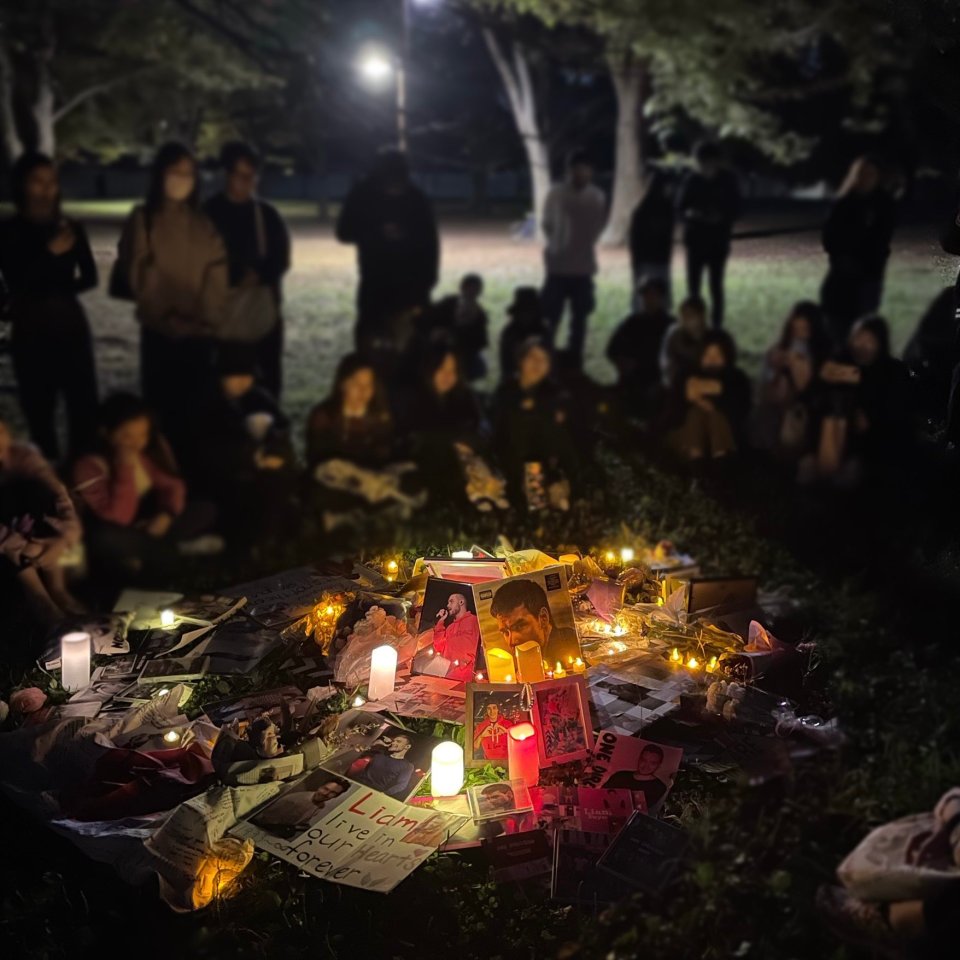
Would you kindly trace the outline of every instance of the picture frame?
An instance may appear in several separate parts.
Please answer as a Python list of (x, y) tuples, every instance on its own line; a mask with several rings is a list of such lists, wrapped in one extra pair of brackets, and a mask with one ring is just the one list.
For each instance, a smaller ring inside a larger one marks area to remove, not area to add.
[(578, 675), (545, 681), (532, 685), (532, 707), (533, 723), (536, 733), (540, 767), (544, 767), (585, 759), (590, 755), (593, 737), (590, 727), (587, 688), (583, 676)]
[[(507, 767), (507, 740), (509, 728), (517, 724), (532, 721), (532, 714), (522, 706), (524, 684), (467, 683), (466, 687), (465, 764), (468, 768), (478, 768), (490, 763)], [(497, 705), (496, 717), (487, 716), (490, 705)], [(497, 732), (492, 736), (482, 736), (499, 726), (503, 733)]]
[(508, 569), (506, 560), (498, 558), (476, 557), (469, 559), (455, 559), (447, 557), (425, 557), (423, 563), (430, 576), (438, 579), (458, 581), (462, 583), (477, 584), (502, 579), (508, 576)]
[(417, 651), (411, 664), (411, 673), (451, 679), (460, 682), (473, 680), (482, 663), (480, 659), (480, 632), (471, 583), (430, 577), (425, 588), (417, 636)]
[(474, 584), (473, 590), (488, 678), (493, 683), (519, 682), (535, 683), (544, 680), (550, 671), (561, 669), (571, 673), (576, 661), (582, 657), (582, 649), (569, 590), (566, 568), (560, 564), (495, 581)]

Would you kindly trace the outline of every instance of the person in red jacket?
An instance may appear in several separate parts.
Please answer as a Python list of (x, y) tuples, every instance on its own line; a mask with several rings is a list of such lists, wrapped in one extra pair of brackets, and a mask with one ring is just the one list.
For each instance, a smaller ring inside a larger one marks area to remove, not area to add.
[(155, 432), (150, 411), (138, 397), (118, 392), (103, 402), (100, 413), (100, 449), (80, 457), (73, 467), (73, 489), (89, 520), (88, 544), (92, 563), (102, 565), (104, 572), (128, 576), (143, 573), (155, 575), (170, 565), (177, 553), (213, 552), (223, 545), (219, 538), (203, 536), (212, 526), (216, 512), (210, 504), (188, 502), (186, 485), (178, 473), (166, 440)]
[(477, 653), (480, 641), (479, 623), (476, 614), (469, 610), (466, 597), (461, 593), (452, 593), (449, 598), (446, 606), (436, 613), (436, 622), (433, 629), (433, 646), (436, 652), (450, 661), (450, 665), (445, 675), (449, 679), (468, 680), (473, 678)]

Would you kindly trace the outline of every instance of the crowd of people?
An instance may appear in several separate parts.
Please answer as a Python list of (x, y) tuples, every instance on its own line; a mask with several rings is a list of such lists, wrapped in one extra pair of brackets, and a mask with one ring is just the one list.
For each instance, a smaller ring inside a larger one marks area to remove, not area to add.
[[(185, 146), (171, 142), (157, 151), (145, 199), (126, 219), (109, 279), (110, 296), (129, 301), (140, 327), (140, 393), (99, 397), (92, 335), (79, 295), (99, 282), (84, 226), (63, 214), (56, 166), (43, 154), (24, 154), (12, 170), (15, 214), (0, 227), (0, 270), (7, 286), (13, 364), (30, 442), (14, 440), (0, 421), (0, 552), (39, 617), (51, 621), (75, 607), (61, 573), (62, 557), (83, 539), (91, 572), (110, 584), (161, 577), (185, 553), (216, 552), (226, 544), (253, 550), (314, 520), (317, 530), (351, 529), (373, 514), (392, 523), (431, 503), (488, 511), (566, 509), (583, 494), (595, 448), (606, 427), (646, 439), (685, 462), (730, 460), (747, 447), (764, 450), (808, 482), (847, 483), (896, 461), (912, 441), (914, 393), (906, 365), (891, 355), (888, 325), (877, 315), (896, 217), (896, 197), (882, 163), (868, 156), (855, 161), (822, 231), (830, 266), (819, 297), (792, 305), (755, 386), (738, 366), (736, 342), (724, 327), (724, 272), (740, 207), (737, 179), (715, 143), (700, 144), (691, 170), (679, 182), (655, 171), (633, 216), (629, 237), (635, 294), (606, 351), (619, 376), (613, 387), (597, 385), (581, 369), (607, 206), (588, 155), (576, 151), (546, 200), (542, 218), (545, 270), (543, 287), (517, 287), (492, 360), (481, 276), (468, 274), (455, 294), (435, 299), (441, 244), (431, 203), (413, 181), (403, 154), (386, 150), (348, 195), (337, 221), (336, 237), (357, 247), (359, 276), (354, 351), (340, 360), (330, 395), (311, 410), (304, 426), (292, 424), (282, 410), (283, 279), (291, 264), (290, 236), (278, 211), (257, 196), (260, 156), (246, 143), (230, 143), (222, 149), (223, 189), (202, 202), (197, 158)], [(670, 267), (678, 224), (686, 254), (687, 292), (674, 311)], [(67, 446), (59, 444), (55, 408), (62, 397), (67, 411)], [(488, 398), (473, 386), (493, 369), (500, 383)], [(570, 315), (569, 343), (561, 349), (556, 341), (565, 309)], [(298, 462), (291, 432), (304, 429), (305, 465)], [(705, 275), (710, 303), (700, 295)]]

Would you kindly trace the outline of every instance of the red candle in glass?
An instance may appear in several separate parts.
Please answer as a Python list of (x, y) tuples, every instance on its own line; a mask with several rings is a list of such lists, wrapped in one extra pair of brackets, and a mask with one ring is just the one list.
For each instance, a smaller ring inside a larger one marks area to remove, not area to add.
[(513, 726), (508, 733), (508, 770), (510, 779), (523, 779), (528, 786), (534, 786), (538, 784), (540, 771), (535, 729), (531, 723), (525, 722)]

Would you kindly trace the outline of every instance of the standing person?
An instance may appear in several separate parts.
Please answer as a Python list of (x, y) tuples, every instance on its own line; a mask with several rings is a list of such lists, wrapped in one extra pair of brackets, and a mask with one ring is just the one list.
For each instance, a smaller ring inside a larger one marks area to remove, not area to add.
[(565, 304), (570, 301), (571, 327), (567, 350), (576, 362), (582, 365), (588, 319), (595, 306), (593, 277), (597, 271), (596, 245), (606, 220), (606, 199), (604, 193), (592, 183), (593, 167), (585, 152), (576, 151), (568, 157), (566, 181), (552, 187), (545, 200), (542, 227), (546, 240), (544, 253), (546, 277), (542, 294), (543, 312), (555, 336), (563, 315)]
[(59, 180), (53, 160), (40, 153), (28, 153), (20, 157), (12, 169), (12, 186), (15, 214), (0, 228), (0, 271), (9, 291), (12, 332), (11, 353), (22, 409), (32, 438), (49, 460), (58, 460), (60, 453), (55, 424), (56, 403), (60, 396), (64, 399), (68, 424), (68, 446), (75, 452), (92, 438), (97, 424), (97, 386), (91, 329), (77, 295), (97, 286), (97, 270), (83, 226), (62, 215)]
[(729, 256), (733, 225), (740, 215), (740, 192), (736, 175), (722, 166), (722, 153), (718, 144), (704, 141), (698, 144), (694, 151), (695, 169), (687, 175), (678, 194), (677, 207), (683, 222), (683, 241), (686, 248), (688, 295), (700, 297), (703, 274), (707, 270), (710, 293), (712, 325), (716, 328), (722, 327), (725, 307), (724, 288), (726, 263)]
[(391, 148), (380, 153), (371, 174), (353, 187), (347, 197), (337, 223), (336, 234), (340, 243), (357, 245), (360, 278), (357, 297), (358, 315), (356, 331), (357, 348), (365, 352), (382, 347), (392, 351), (402, 351), (412, 330), (411, 317), (426, 307), (438, 278), (440, 253), (438, 231), (431, 203), (425, 194), (413, 183), (405, 155)]
[(853, 162), (838, 193), (822, 232), (822, 244), (829, 258), (829, 269), (821, 289), (821, 301), (827, 320), (829, 331), (837, 344), (844, 343), (856, 319), (878, 310), (882, 297), (884, 276), (896, 220), (896, 200), (884, 186), (882, 166), (876, 158), (863, 156)]
[(230, 288), (269, 287), (275, 303), (276, 315), (274, 326), (256, 345), (256, 358), (262, 384), (279, 400), (282, 389), (283, 320), (281, 311), (282, 297), (282, 281), (291, 264), (289, 234), (281, 216), (274, 206), (259, 199), (256, 195), (261, 167), (261, 158), (253, 148), (246, 143), (235, 141), (227, 144), (221, 149), (220, 162), (226, 177), (224, 190), (207, 201), (203, 208), (220, 232), (227, 250)]
[(183, 445), (195, 399), (209, 390), (214, 377), (213, 358), (214, 338), (223, 319), (228, 284), (227, 259), (223, 242), (213, 223), (200, 211), (197, 162), (186, 146), (171, 142), (161, 147), (154, 160), (147, 197), (128, 217), (120, 240), (116, 272), (111, 283), (114, 295), (134, 298), (137, 317), (141, 325), (141, 380), (144, 399), (159, 413), (164, 432), (176, 449)]
[(473, 680), (476, 658), (480, 640), (479, 622), (476, 614), (469, 610), (466, 597), (461, 593), (454, 593), (449, 596), (447, 605), (438, 611), (433, 629), (433, 647), (436, 653), (444, 657), (451, 662), (446, 674), (446, 678), (462, 681)]
[(666, 285), (666, 305), (669, 310), (672, 302), (671, 267), (675, 215), (671, 184), (666, 173), (658, 169), (654, 169), (643, 195), (636, 207), (631, 218), (629, 241), (633, 280), (633, 295), (632, 306), (635, 313), (641, 310), (642, 296), (640, 285), (645, 279), (658, 279)]

